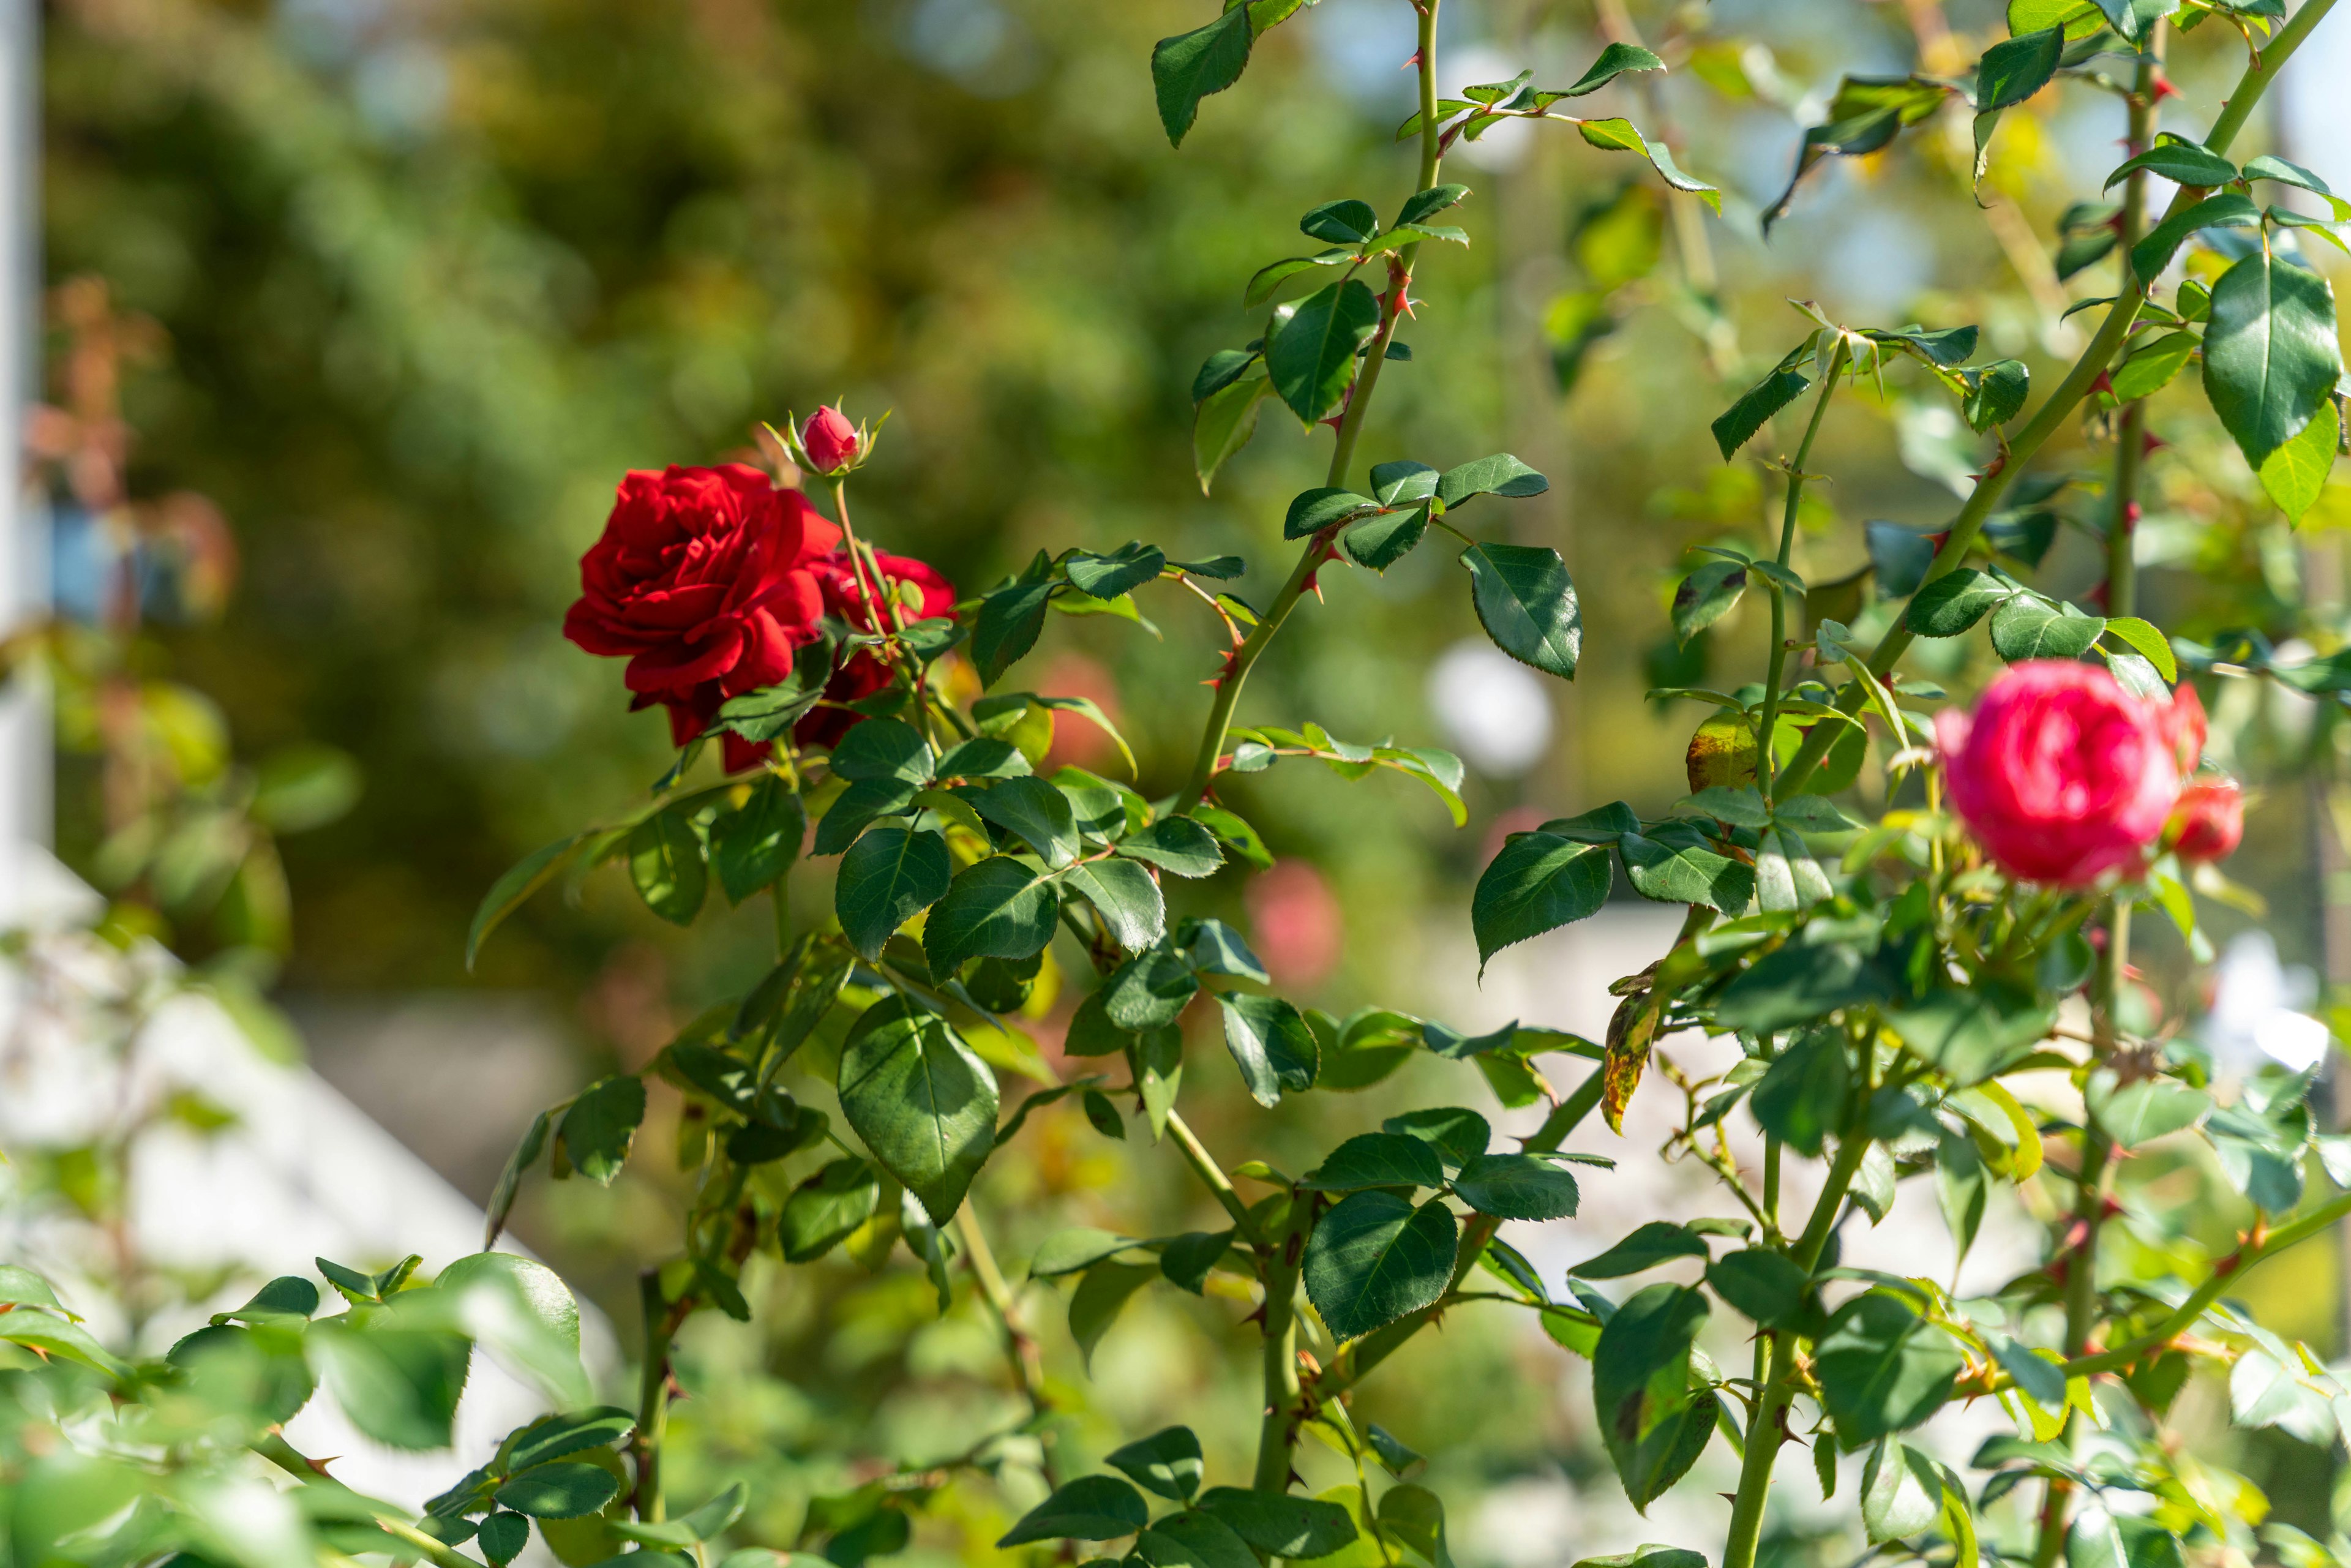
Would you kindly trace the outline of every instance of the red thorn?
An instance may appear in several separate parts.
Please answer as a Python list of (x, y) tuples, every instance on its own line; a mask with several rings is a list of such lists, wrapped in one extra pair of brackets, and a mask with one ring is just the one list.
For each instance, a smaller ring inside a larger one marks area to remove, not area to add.
[(2168, 443), (2157, 436), (2151, 431), (2145, 434), (2142, 450), (2142, 456), (2150, 455), (2155, 452), (2168, 447)]
[(2102, 580), (2081, 596), (2090, 606), (2102, 612), (2106, 609), (2108, 599), (2108, 585)]
[(2170, 83), (2166, 76), (2159, 72), (2154, 76), (2152, 88), (2154, 101), (2158, 103), (2167, 97), (2179, 97), (2182, 96), (2179, 90)]
[(2114, 391), (2108, 371), (2102, 371), (2094, 381), (2090, 391), (2094, 392), (2105, 392), (2111, 394)]
[(1404, 64), (1401, 69), (1408, 70), (1416, 68), (1421, 62), (1422, 57), (1420, 52), (1416, 50)]

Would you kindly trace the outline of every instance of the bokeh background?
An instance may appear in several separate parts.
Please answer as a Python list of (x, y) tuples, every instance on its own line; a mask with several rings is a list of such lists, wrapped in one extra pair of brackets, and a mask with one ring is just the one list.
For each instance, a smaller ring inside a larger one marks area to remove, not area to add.
[[(747, 455), (757, 423), (831, 401), (890, 423), (857, 491), (863, 529), (978, 591), (1046, 549), (1152, 540), (1177, 558), (1238, 553), (1260, 600), (1286, 567), (1280, 511), (1321, 474), (1327, 448), (1275, 413), (1207, 497), (1192, 474), (1188, 384), (1203, 357), (1256, 335), (1239, 289), (1255, 267), (1301, 248), (1296, 215), (1337, 195), (1391, 208), (1407, 193), (1411, 16), (1400, 0), (1326, 0), (1274, 35), (1176, 153), (1154, 115), (1145, 63), (1153, 41), (1202, 21), (1199, 0), (51, 0), (42, 12), (42, 247), (47, 277), (102, 281), (99, 316), (58, 317), (50, 355), (62, 376), (99, 320), (115, 336), (130, 493), (206, 497), (226, 530), (143, 568), (140, 659), (208, 695), (240, 755), (324, 743), (355, 760), (361, 790), (340, 820), (283, 842), (293, 937), (275, 985), (321, 1071), (478, 1199), (531, 1112), (614, 1064), (639, 1065), (706, 1005), (760, 973), (772, 933), (758, 905), (682, 934), (648, 916), (614, 872), (527, 906), (466, 972), (465, 926), (486, 886), (530, 848), (633, 803), (673, 758), (659, 716), (628, 714), (617, 668), (562, 642), (560, 615), (622, 471)], [(1196, 908), (1245, 923), (1291, 992), (1342, 1012), (1370, 1000), (1462, 1017), (1503, 1005), (1472, 988), (1467, 891), (1503, 831), (1618, 797), (1655, 812), (1685, 792), (1680, 751), (1705, 709), (1646, 692), (1755, 678), (1764, 628), (1753, 604), (1682, 649), (1663, 616), (1691, 543), (1760, 540), (1779, 493), (1768, 441), (1723, 464), (1706, 423), (1809, 328), (1791, 297), (1857, 325), (1982, 323), (1985, 350), (2053, 374), (2081, 341), (2067, 305), (2111, 291), (2111, 262), (2059, 281), (2057, 218), (2116, 158), (2120, 104), (2074, 86), (2007, 115), (1980, 205), (1968, 191), (1964, 111), (1812, 177), (1767, 244), (1757, 225), (1842, 72), (1956, 71), (2005, 30), (1991, 0), (1446, 0), (1445, 83), (1575, 76), (1605, 38), (1637, 29), (1677, 69), (1592, 101), (1632, 115), (1725, 193), (1719, 218), (1557, 127), (1506, 127), (1454, 160), (1470, 247), (1430, 247), (1412, 362), (1387, 374), (1364, 452), (1446, 465), (1509, 449), (1552, 476), (1552, 492), (1476, 520), (1566, 554), (1583, 595), (1586, 659), (1573, 688), (1493, 664), (1447, 552), (1425, 548), (1385, 578), (1335, 569), (1251, 685), (1243, 717), (1458, 749), (1470, 761), (1466, 830), (1408, 780), (1343, 781), (1297, 764), (1233, 782), (1234, 801), (1289, 861), (1275, 876), (1215, 878)], [(749, 1472), (787, 1534), (807, 1499), (987, 1427), (1007, 1406), (987, 1325), (966, 1307), (941, 1320), (904, 1260), (874, 1274), (842, 1258), (774, 1281), (763, 1332), (696, 1322), (679, 1487)], [(1465, 1562), (1561, 1563), (1639, 1537), (1582, 1421), (1583, 1365), (1511, 1325), (1464, 1317), (1366, 1388), (1363, 1408), (1436, 1458)], [(2333, 650), (2351, 491), (2331, 491), (2300, 533), (2286, 529), (2183, 382), (2157, 403), (2158, 462), (2141, 550), (2148, 614), (2191, 638), (2242, 626)], [(2278, 1005), (2322, 1009), (2325, 982), (2349, 980), (2332, 716), (2243, 682), (2216, 705), (2217, 753), (2261, 790), (2235, 879), (2266, 901)], [(1990, 453), (1909, 369), (1829, 415), (1796, 564), (1816, 584), (1859, 568), (1869, 520), (1938, 527)], [(1254, 1343), (1233, 1302), (1139, 1299), (1085, 1370), (1043, 1285), (1026, 1298), (1088, 1436), (1187, 1417), (1226, 1455), (1247, 1443)], [(1157, 626), (1059, 617), (1014, 684), (1100, 700), (1134, 743), (1147, 795), (1175, 787), (1206, 712), (1214, 628), (1172, 594), (1143, 606)], [(1051, 1117), (986, 1177), (1013, 1260), (1069, 1223), (1183, 1224), (1194, 1203), (1155, 1152)], [(619, 1316), (675, 1201), (656, 1152), (611, 1189), (532, 1191), (518, 1231)], [(2256, 138), (2351, 184), (2337, 90), (2351, 48), (2322, 30)], [(1377, 1119), (1344, 1101), (1266, 1123), (1233, 1091), (1203, 1126), (1282, 1165)], [(2334, 1254), (2314, 1247), (2250, 1291), (2277, 1327), (2341, 1354)], [(66, 614), (101, 617), (120, 550), (56, 486), (52, 591)], [(2272, 1433), (2231, 1440), (2297, 1523), (2325, 1533), (2332, 1458)], [(2196, 134), (2242, 56), (2210, 26), (2179, 42), (2166, 123)], [(2156, 947), (2149, 983), (2183, 1020), (2210, 1000), (2214, 958), (2254, 917), (2214, 905), (2205, 948)], [(57, 845), (93, 875), (107, 824), (100, 768), (68, 747), (58, 758)], [(2040, 578), (2061, 594), (2095, 581), (2095, 540), (2067, 522)], [(1567, 1009), (1547, 968), (1603, 960), (1549, 946), (1503, 977), (1509, 995)], [(1932, 673), (1961, 691), (1992, 666), (1975, 643), (1931, 651)], [(2191, 1180), (2170, 1202), (2181, 1234), (2227, 1233)], [(2106, 448), (2069, 431), (2043, 467), (2094, 471)], [(1483, 1097), (1427, 1064), (1406, 1092)], [(1061, 756), (1108, 768), (1098, 740), (1065, 730)], [(199, 961), (224, 939), (194, 925), (170, 935)], [(794, 896), (819, 916), (829, 881), (806, 870)], [(966, 1542), (1019, 1502), (978, 1499)], [(1048, 1061), (1067, 1001), (1035, 1020)], [(2094, 519), (2094, 486), (2055, 503)]]

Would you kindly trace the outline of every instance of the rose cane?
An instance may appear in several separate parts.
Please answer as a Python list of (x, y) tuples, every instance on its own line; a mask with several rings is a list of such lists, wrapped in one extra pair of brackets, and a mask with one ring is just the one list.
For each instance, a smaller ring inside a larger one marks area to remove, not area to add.
[(2032, 661), (2014, 665), (1990, 686), (1971, 717), (1949, 708), (1938, 715), (1937, 728), (1952, 808), (1996, 862), (2017, 878), (2072, 888), (2085, 887), (2106, 872), (2128, 865), (2159, 837), (2179, 791), (2176, 744), (2165, 721), (2168, 710), (2127, 694), (2105, 670), (2063, 661)]

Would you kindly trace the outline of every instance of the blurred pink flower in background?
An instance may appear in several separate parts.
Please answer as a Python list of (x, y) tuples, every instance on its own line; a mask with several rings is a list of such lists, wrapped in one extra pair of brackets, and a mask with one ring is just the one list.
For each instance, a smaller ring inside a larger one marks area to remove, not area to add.
[(1304, 861), (1284, 860), (1249, 882), (1243, 895), (1249, 914), (1251, 943), (1277, 985), (1310, 990), (1334, 971), (1343, 947), (1343, 917), (1338, 902), (1321, 873)]
[(2187, 736), (2174, 707), (2133, 696), (2104, 669), (2070, 662), (2032, 661), (2014, 665), (1991, 685), (1971, 716), (1949, 708), (1936, 716), (1950, 805), (1997, 863), (2018, 879), (2084, 887), (2108, 871), (2130, 865), (2160, 836), (2180, 789), (2179, 751)]

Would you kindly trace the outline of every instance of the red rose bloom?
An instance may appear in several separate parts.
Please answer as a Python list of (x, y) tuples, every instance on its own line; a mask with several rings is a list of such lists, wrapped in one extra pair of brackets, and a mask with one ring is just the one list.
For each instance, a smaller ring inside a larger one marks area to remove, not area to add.
[[(951, 614), (956, 598), (952, 585), (930, 565), (916, 559), (875, 550), (874, 556), (906, 622)], [(815, 564), (815, 571), (821, 583), (824, 611), (860, 631), (876, 633), (893, 629), (887, 606), (871, 602), (845, 549)], [(861, 649), (844, 662), (828, 685), (824, 696), (831, 703), (849, 703), (872, 695), (890, 684), (890, 667), (872, 649)], [(794, 738), (802, 745), (831, 747), (861, 716), (834, 707), (814, 709), (795, 727)]]
[(2184, 681), (2176, 687), (2168, 706), (2161, 710), (2160, 720), (2165, 737), (2173, 746), (2179, 773), (2184, 778), (2192, 773), (2199, 763), (2209, 731), (2207, 713), (2195, 688)]
[[(682, 746), (703, 733), (726, 699), (779, 682), (791, 671), (793, 650), (815, 639), (827, 601), (820, 564), (839, 545), (840, 532), (795, 491), (778, 490), (765, 474), (743, 464), (632, 472), (624, 478), (602, 535), (581, 559), (582, 596), (566, 614), (565, 636), (591, 653), (629, 658), (624, 681), (635, 696), (632, 709), (660, 704), (669, 710), (674, 743)], [(726, 760), (730, 770), (754, 765), (763, 749), (728, 736)]]
[(850, 465), (860, 454), (862, 439), (858, 427), (851, 423), (836, 407), (823, 406), (805, 422), (800, 434), (803, 449), (820, 474), (832, 475)]
[(2244, 797), (2239, 786), (2231, 779), (2207, 779), (2190, 783), (2181, 793), (2168, 825), (2174, 849), (2182, 860), (2192, 862), (2213, 862), (2228, 857), (2239, 847), (2243, 832)]

